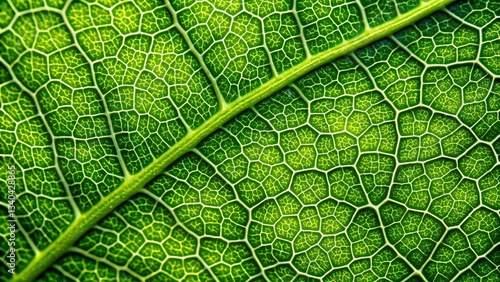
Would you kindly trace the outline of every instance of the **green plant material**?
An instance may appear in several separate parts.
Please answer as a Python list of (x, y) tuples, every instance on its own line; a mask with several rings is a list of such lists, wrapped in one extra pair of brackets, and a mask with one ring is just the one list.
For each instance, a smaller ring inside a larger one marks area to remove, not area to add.
[[(25, 281), (315, 281), (500, 281), (500, 80), (500, 4), (496, 1), (368, 1), (141, 1), (29, 1), (0, 0), (0, 165), (5, 176), (13, 165), (16, 176), (16, 275), (8, 273), (8, 258), (2, 257), (0, 280)], [(3, 223), (0, 250), (7, 254), (10, 231)], [(0, 216), (4, 222), (9, 218), (7, 197), (1, 199)], [(0, 178), (2, 195), (8, 195), (7, 176)]]

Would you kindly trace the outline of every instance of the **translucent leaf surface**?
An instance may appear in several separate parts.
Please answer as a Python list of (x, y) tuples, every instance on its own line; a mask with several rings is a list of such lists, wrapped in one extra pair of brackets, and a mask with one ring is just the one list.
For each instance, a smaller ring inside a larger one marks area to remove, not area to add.
[[(3, 255), (0, 279), (18, 281), (488, 281), (500, 281), (500, 4), (496, 1), (351, 1), (177, 1), (51, 1), (0, 1), (0, 158), (2, 195), (8, 195), (8, 171), (16, 175), (16, 275), (9, 274), (9, 259)], [(2, 253), (9, 253), (10, 231), (6, 223), (0, 227)], [(1, 199), (0, 218), (9, 219), (7, 196)]]

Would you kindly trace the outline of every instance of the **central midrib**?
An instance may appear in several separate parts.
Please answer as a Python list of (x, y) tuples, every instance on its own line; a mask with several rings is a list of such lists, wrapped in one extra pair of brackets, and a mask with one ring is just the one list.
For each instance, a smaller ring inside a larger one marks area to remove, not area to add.
[(314, 55), (292, 68), (275, 77), (246, 95), (237, 99), (222, 110), (218, 112), (199, 127), (188, 134), (149, 165), (141, 172), (129, 177), (116, 189), (105, 197), (88, 211), (73, 221), (67, 229), (53, 242), (46, 249), (42, 251), (28, 264), (24, 270), (13, 277), (12, 281), (33, 281), (59, 258), (67, 252), (79, 238), (98, 223), (102, 219), (122, 203), (141, 190), (146, 184), (163, 171), (169, 165), (193, 148), (201, 141), (245, 109), (250, 107), (288, 85), (300, 77), (317, 68), (343, 55), (349, 54), (357, 49), (382, 38), (444, 7), (454, 0), (439, 0), (425, 3), (419, 7), (388, 22), (374, 28), (366, 30), (354, 39), (342, 43), (322, 53)]

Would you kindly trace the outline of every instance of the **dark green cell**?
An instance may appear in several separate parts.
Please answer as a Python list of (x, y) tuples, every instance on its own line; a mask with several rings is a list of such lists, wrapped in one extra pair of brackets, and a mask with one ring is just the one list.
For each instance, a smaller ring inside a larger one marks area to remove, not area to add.
[(488, 173), (481, 178), (479, 182), (479, 187), (481, 191), (481, 199), (483, 204), (495, 210), (500, 209), (500, 199), (498, 196), (500, 192), (500, 168), (498, 165)]
[(497, 162), (497, 160), (490, 146), (481, 143), (475, 146), (462, 157), (458, 161), (460, 171), (466, 176), (477, 179), (482, 176), (492, 168)]

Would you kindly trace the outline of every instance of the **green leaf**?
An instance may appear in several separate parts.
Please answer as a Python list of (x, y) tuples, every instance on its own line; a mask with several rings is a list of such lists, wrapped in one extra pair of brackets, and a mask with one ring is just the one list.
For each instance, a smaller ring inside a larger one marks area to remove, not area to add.
[[(15, 175), (15, 273), (11, 275), (8, 255), (2, 256), (1, 280), (24, 281), (371, 281), (466, 281), (499, 280), (500, 224), (498, 189), (500, 182), (500, 36), (500, 4), (495, 1), (366, 1), (138, 1), (29, 1), (9, 0), (0, 2), (0, 162), (2, 168), (0, 218), (10, 219), (8, 196)], [(7, 222), (0, 227), (2, 253), (9, 254), (11, 233)]]

